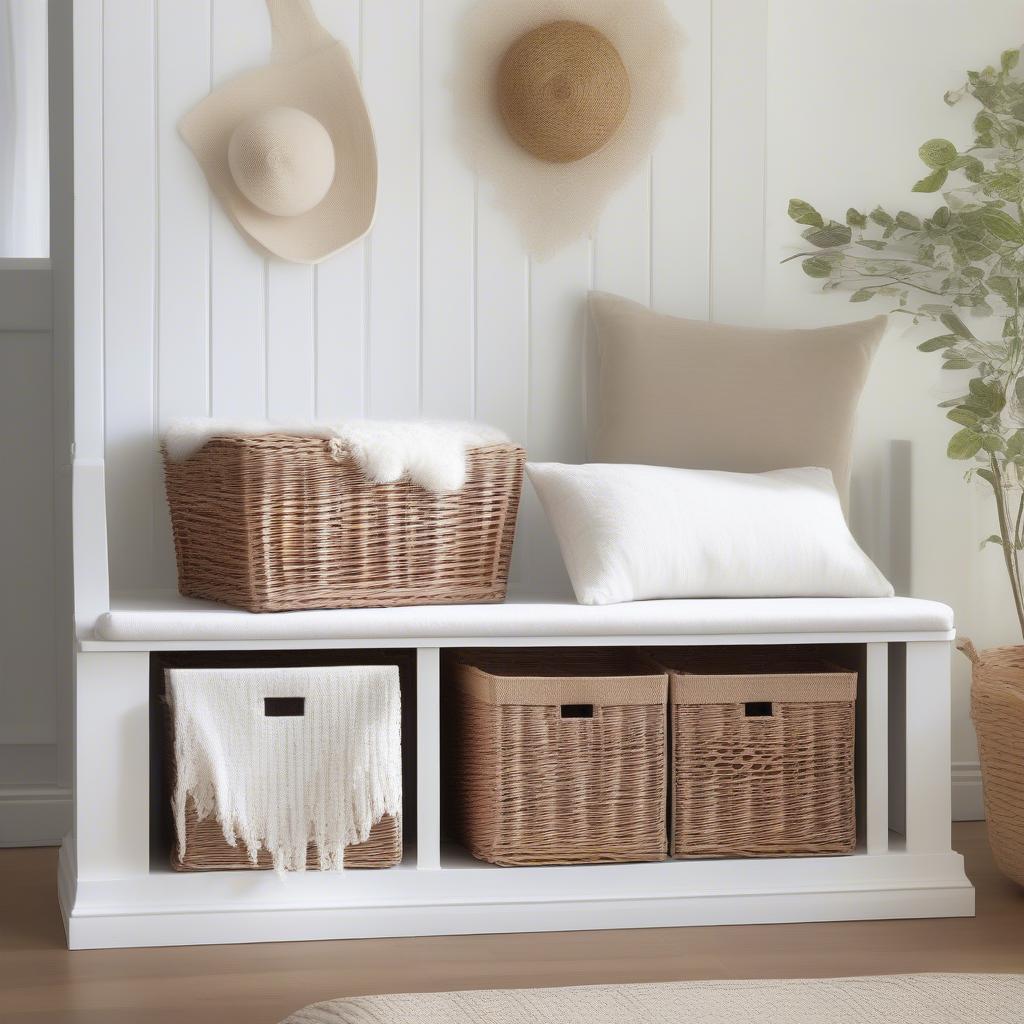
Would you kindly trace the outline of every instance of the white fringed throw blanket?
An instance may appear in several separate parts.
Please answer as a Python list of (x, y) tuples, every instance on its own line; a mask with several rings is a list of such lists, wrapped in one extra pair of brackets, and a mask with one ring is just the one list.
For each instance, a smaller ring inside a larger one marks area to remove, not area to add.
[(162, 436), (169, 458), (174, 462), (190, 457), (213, 437), (241, 437), (274, 434), (320, 438), (329, 442), (329, 450), (337, 460), (350, 452), (366, 479), (373, 483), (390, 483), (406, 478), (432, 492), (446, 493), (460, 490), (465, 482), (467, 448), (508, 442), (505, 433), (484, 424), (426, 420), (407, 422), (392, 421), (354, 420), (332, 423), (313, 423), (200, 419), (183, 419), (171, 423)]
[[(360, 666), (264, 669), (168, 669), (167, 690), (174, 726), (174, 749), (177, 772), (173, 808), (179, 846), (184, 854), (186, 806), (191, 797), (200, 819), (215, 815), (230, 846), (241, 840), (254, 864), (261, 848), (270, 851), (276, 871), (304, 871), (308, 845), (311, 841), (319, 853), (321, 870), (340, 870), (346, 846), (367, 841), (371, 828), (386, 815), (401, 815), (400, 692), (396, 666)], [(302, 714), (282, 716), (267, 715), (267, 697), (275, 711), (274, 698), (303, 698)]]

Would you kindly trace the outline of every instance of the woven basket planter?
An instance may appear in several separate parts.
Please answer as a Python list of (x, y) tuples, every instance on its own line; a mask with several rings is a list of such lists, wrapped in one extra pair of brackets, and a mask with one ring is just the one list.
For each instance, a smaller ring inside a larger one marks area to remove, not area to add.
[(212, 439), (191, 457), (180, 461), (164, 460), (166, 486), (177, 557), (179, 591), (185, 596), (210, 599), (257, 612), (327, 608), (498, 602), (504, 598), (526, 453), (515, 445), (496, 445), (471, 449), (467, 456), (467, 481), (459, 492), (437, 495), (407, 481), (377, 485), (367, 482), (351, 456), (335, 460), (323, 439), (278, 435)]
[(854, 768), (856, 674), (799, 656), (716, 649), (652, 650), (651, 656), (670, 676), (671, 763), (672, 785), (671, 855), (676, 858), (711, 857), (774, 857), (852, 853), (856, 843)]
[(969, 641), (962, 641), (959, 645), (972, 661), (971, 713), (978, 739), (988, 836), (996, 864), (1003, 873), (1020, 885), (1024, 885), (1024, 646), (1019, 645), (994, 648), (978, 653)]
[(467, 655), (451, 664), (446, 695), (446, 800), (456, 835), (476, 858), (501, 865), (540, 865), (664, 860), (666, 856), (666, 678), (624, 653), (535, 650)]

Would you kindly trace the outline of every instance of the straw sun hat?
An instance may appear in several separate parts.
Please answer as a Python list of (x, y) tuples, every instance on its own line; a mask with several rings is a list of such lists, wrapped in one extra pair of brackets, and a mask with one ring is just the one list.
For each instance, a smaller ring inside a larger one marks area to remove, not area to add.
[(628, 112), (630, 100), (630, 78), (621, 56), (607, 37), (590, 25), (570, 20), (558, 20), (532, 29), (512, 43), (502, 58), (497, 77), (497, 92), (500, 111), (508, 132), (521, 147), (543, 161), (568, 162), (584, 158), (604, 147), (620, 128)]
[(178, 129), (193, 151), (219, 201), (239, 229), (260, 251), (299, 263), (318, 263), (366, 234), (372, 225), (377, 194), (377, 160), (371, 124), (355, 71), (345, 48), (322, 28), (306, 0), (267, 0), (272, 25), (274, 60), (267, 66), (243, 73), (216, 89), (180, 120)]
[(655, 142), (662, 121), (676, 104), (683, 36), (663, 0), (478, 0), (463, 24), (454, 80), (459, 143), (472, 167), (493, 185), (496, 201), (517, 222), (527, 248), (543, 259), (591, 230), (612, 193), (640, 170)]

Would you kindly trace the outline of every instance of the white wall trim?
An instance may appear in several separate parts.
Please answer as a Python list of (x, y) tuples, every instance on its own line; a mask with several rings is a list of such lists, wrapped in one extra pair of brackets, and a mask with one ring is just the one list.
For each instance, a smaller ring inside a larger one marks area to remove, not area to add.
[(70, 829), (72, 817), (72, 792), (69, 788), (53, 785), (15, 786), (0, 787), (0, 847), (58, 846)]
[(979, 762), (954, 762), (952, 766), (952, 808), (954, 821), (970, 821), (985, 820), (981, 771)]

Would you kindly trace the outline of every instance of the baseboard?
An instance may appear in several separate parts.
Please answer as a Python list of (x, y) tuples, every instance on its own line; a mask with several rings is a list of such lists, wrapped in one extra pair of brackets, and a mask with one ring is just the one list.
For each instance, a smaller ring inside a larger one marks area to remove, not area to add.
[(981, 772), (979, 762), (954, 762), (952, 769), (952, 816), (954, 821), (972, 821), (983, 820), (985, 816)]
[(0, 847), (58, 846), (71, 827), (72, 815), (72, 795), (70, 789), (56, 786), (9, 786), (0, 788)]

